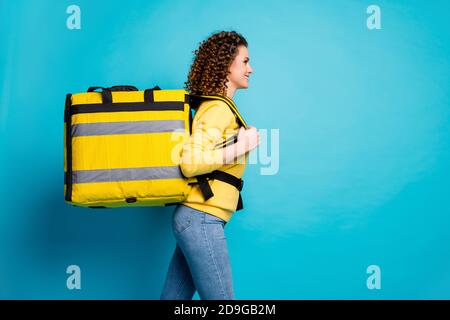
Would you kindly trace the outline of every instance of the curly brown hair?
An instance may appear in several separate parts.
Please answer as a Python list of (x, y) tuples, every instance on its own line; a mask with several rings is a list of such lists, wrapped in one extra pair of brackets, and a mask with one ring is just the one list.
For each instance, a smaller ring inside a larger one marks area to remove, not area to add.
[(227, 32), (222, 31), (213, 34), (207, 39), (201, 42), (198, 49), (194, 51), (194, 58), (189, 72), (188, 79), (185, 83), (185, 89), (192, 94), (213, 95), (225, 95), (227, 88), (226, 84), (230, 66), (237, 55), (239, 46), (249, 47), (246, 39), (240, 34), (234, 31)]

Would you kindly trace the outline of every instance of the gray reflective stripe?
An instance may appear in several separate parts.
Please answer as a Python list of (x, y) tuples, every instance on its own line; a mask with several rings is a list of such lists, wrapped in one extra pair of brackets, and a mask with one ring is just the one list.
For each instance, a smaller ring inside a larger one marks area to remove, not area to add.
[(169, 179), (184, 178), (182, 174), (179, 166), (168, 166), (164, 167), (156, 167), (134, 168), (107, 169), (105, 170), (83, 170), (73, 171), (73, 183), (81, 183), (104, 182), (122, 181), (141, 180)]
[(89, 123), (72, 125), (72, 136), (86, 136), (101, 135), (124, 134), (152, 133), (163, 132), (170, 132), (185, 129), (185, 122), (182, 120), (154, 120), (150, 121), (137, 121), (115, 122), (111, 122)]

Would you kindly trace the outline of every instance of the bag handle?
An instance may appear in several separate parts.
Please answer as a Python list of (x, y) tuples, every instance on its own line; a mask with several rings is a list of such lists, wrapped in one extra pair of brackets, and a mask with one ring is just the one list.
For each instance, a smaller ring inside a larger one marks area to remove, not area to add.
[(137, 87), (129, 85), (119, 85), (117, 86), (113, 86), (109, 88), (112, 91), (139, 91)]
[(96, 90), (101, 89), (102, 99), (102, 104), (111, 104), (112, 102), (112, 94), (110, 89), (108, 88), (96, 86), (94, 87), (89, 87), (87, 91), (88, 92), (96, 92)]
[[(129, 85), (120, 85), (116, 86), (113, 86), (108, 88), (104, 87), (97, 86), (89, 87), (87, 91), (88, 92), (97, 92), (95, 91), (101, 89), (102, 99), (102, 103), (105, 104), (111, 104), (112, 102), (112, 92), (123, 91), (139, 91), (137, 87)], [(154, 102), (153, 91), (156, 90), (161, 90), (159, 86), (155, 86), (154, 88), (150, 89), (146, 89), (144, 92), (144, 101), (150, 103)]]
[(150, 89), (148, 89), (144, 90), (144, 102), (147, 103), (154, 103), (154, 96), (153, 91), (156, 90), (161, 90), (159, 86), (155, 86), (154, 88)]
[(134, 86), (128, 85), (116, 85), (118, 86), (114, 86), (107, 88), (98, 86), (90, 87), (88, 88), (87, 92), (93, 92), (98, 89), (114, 91), (138, 91), (138, 88)]

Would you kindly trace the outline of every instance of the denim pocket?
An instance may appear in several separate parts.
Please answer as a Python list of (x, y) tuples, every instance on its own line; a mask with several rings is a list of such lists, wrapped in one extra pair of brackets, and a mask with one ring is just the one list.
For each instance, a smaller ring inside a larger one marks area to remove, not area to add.
[(176, 209), (174, 213), (173, 220), (173, 230), (178, 233), (181, 233), (190, 227), (192, 223), (192, 213), (189, 209), (188, 207), (181, 205), (176, 208)]
[(224, 231), (224, 227), (226, 223), (226, 221), (216, 216), (205, 213), (204, 219), (203, 223), (207, 234), (209, 235), (210, 239), (219, 240), (226, 240), (226, 237)]
[(209, 224), (219, 224), (223, 226), (226, 224), (226, 221), (216, 216), (206, 213), (204, 213), (204, 222), (202, 223)]

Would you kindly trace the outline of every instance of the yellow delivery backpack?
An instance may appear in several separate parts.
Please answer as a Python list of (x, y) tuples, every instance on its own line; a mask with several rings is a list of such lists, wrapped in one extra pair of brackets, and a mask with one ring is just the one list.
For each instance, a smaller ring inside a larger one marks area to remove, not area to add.
[[(235, 115), (239, 124), (247, 128), (233, 101), (225, 96), (209, 96), (193, 95), (184, 90), (162, 90), (158, 87), (141, 91), (132, 86), (115, 86), (110, 88), (90, 87), (86, 93), (67, 94), (66, 99), (64, 119), (64, 163), (65, 179), (64, 183), (65, 201), (72, 205), (96, 208), (135, 206), (162, 206), (174, 204), (184, 201), (187, 197), (193, 184), (198, 184), (206, 200), (213, 196), (208, 181), (212, 179), (218, 179), (234, 185), (241, 192), (243, 181), (227, 173), (217, 170), (209, 174), (190, 178), (184, 177), (179, 166), (183, 144), (187, 141), (191, 133), (193, 113), (202, 101), (217, 99), (226, 103)], [(238, 210), (242, 208), (242, 199), (240, 198)], [(231, 142), (224, 141), (223, 147)], [(238, 139), (234, 135), (233, 143)]]

